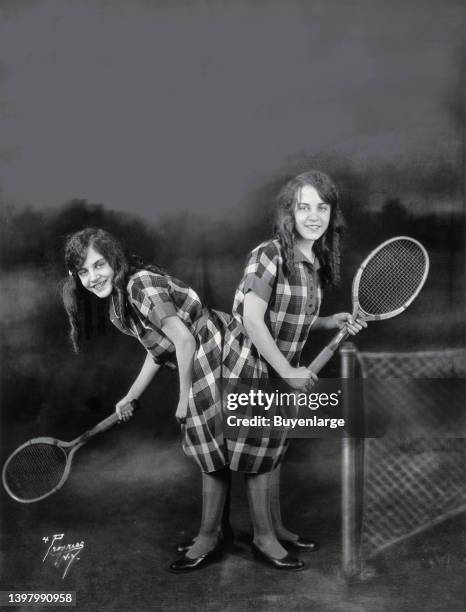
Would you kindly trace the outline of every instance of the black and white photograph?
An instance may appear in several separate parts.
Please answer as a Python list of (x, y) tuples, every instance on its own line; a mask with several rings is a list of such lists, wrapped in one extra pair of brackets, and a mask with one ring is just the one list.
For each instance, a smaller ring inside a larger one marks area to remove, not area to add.
[(464, 608), (466, 490), (464, 472), (466, 348), (465, 230), (465, 4), (457, 0), (0, 0), (0, 470), (0, 606), (23, 610), (68, 607), (84, 612), (249, 612), (301, 611), (334, 612), (458, 612)]

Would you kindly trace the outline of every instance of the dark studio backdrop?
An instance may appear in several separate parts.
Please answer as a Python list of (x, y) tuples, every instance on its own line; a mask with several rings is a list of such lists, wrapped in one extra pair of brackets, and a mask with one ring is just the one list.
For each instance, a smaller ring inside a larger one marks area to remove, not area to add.
[[(402, 317), (370, 326), (356, 341), (365, 350), (417, 350), (465, 346), (464, 313), (464, 71), (462, 2), (456, 0), (244, 1), (117, 1), (3, 1), (0, 6), (0, 185), (2, 374), (2, 461), (20, 443), (39, 434), (70, 439), (105, 416), (126, 391), (144, 358), (142, 347), (95, 319), (94, 334), (78, 357), (72, 354), (58, 287), (65, 274), (62, 245), (67, 234), (89, 225), (110, 229), (133, 251), (159, 264), (194, 287), (209, 306), (229, 312), (248, 250), (271, 235), (274, 196), (287, 178), (312, 167), (328, 172), (339, 186), (346, 224), (342, 286), (325, 293), (322, 314), (350, 309), (350, 281), (361, 259), (382, 240), (400, 234), (416, 237), (427, 247), (432, 269), (422, 294)], [(122, 431), (113, 432), (88, 451), (106, 486), (167, 483), (183, 470), (198, 478), (189, 461), (169, 454), (179, 433), (172, 417), (176, 403), (176, 374), (163, 372), (145, 395), (144, 410)], [(26, 588), (36, 578), (49, 588), (32, 560), (22, 571), (24, 584), (11, 584), (29, 546), (40, 551), (41, 532), (28, 532), (37, 516), (52, 530), (73, 523), (73, 512), (54, 522), (43, 509), (18, 507), (2, 494), (5, 562), (10, 566), (8, 587)], [(316, 489), (338, 500), (338, 475), (330, 472), (315, 478)], [(325, 333), (311, 335), (306, 351), (310, 361), (327, 340)], [(67, 501), (74, 509), (93, 503), (85, 486)], [(154, 445), (159, 449), (156, 483), (148, 476)], [(299, 443), (294, 459), (305, 462), (315, 451)], [(167, 493), (166, 502), (175, 514), (180, 509)], [(329, 365), (328, 376), (337, 374), (337, 362)], [(27, 531), (28, 543), (17, 534)]]

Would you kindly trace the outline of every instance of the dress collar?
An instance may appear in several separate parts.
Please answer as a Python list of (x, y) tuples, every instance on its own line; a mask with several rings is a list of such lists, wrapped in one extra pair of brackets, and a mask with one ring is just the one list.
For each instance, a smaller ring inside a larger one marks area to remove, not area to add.
[(314, 253), (314, 262), (311, 262), (306, 256), (298, 247), (295, 243), (293, 248), (294, 254), (294, 259), (295, 263), (298, 263), (303, 262), (308, 264), (314, 267), (315, 270), (318, 270), (320, 267), (319, 261), (316, 255)]

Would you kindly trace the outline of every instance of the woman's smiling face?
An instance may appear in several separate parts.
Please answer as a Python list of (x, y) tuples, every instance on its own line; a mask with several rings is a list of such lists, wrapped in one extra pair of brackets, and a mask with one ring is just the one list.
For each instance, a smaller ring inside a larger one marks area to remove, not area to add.
[(330, 219), (331, 207), (328, 203), (324, 202), (314, 187), (305, 184), (299, 191), (294, 211), (295, 230), (299, 238), (308, 241), (314, 242), (324, 235), (329, 225)]
[(88, 249), (85, 260), (77, 271), (78, 276), (84, 288), (95, 294), (98, 298), (106, 298), (112, 293), (113, 287), (113, 280), (115, 273), (113, 269), (108, 262), (91, 244)]

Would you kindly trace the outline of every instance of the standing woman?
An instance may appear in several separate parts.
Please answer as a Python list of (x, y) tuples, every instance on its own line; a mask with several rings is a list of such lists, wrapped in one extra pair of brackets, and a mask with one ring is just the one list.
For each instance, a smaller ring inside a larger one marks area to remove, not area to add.
[[(307, 368), (299, 365), (300, 356), (311, 329), (340, 329), (347, 326), (351, 334), (356, 334), (363, 324), (354, 321), (349, 313), (338, 313), (328, 317), (318, 317), (321, 300), (321, 288), (331, 286), (339, 280), (341, 217), (336, 186), (328, 176), (318, 171), (310, 171), (297, 176), (287, 183), (278, 196), (275, 227), (276, 237), (258, 246), (249, 254), (243, 277), (236, 291), (233, 308), (233, 321), (226, 339), (224, 362), (224, 376), (232, 386), (235, 380), (242, 379), (246, 382), (276, 376), (284, 380), (294, 389), (308, 391), (318, 377)], [(230, 469), (245, 472), (249, 502), (254, 531), (253, 552), (258, 559), (280, 569), (302, 569), (303, 563), (289, 556), (285, 547), (304, 550), (317, 550), (317, 545), (286, 529), (282, 522), (279, 497), (280, 465), (287, 448), (286, 432), (258, 438), (257, 434), (241, 432), (236, 440), (227, 440)]]
[(82, 331), (82, 321), (87, 312), (86, 301), (93, 295), (108, 302), (109, 318), (120, 331), (136, 338), (146, 349), (146, 357), (139, 373), (125, 395), (116, 405), (116, 410), (122, 420), (127, 420), (132, 414), (132, 401), (140, 397), (162, 365), (177, 365), (179, 376), (179, 399), (175, 416), (182, 426), (183, 450), (196, 461), (202, 471), (203, 493), (202, 519), (199, 534), (184, 556), (171, 564), (170, 570), (179, 573), (200, 568), (217, 559), (220, 552), (219, 541), (221, 520), (228, 483), (227, 457), (223, 433), (221, 398), (216, 381), (220, 378), (222, 343), (222, 321), (216, 313), (203, 308), (198, 296), (191, 288), (156, 266), (143, 264), (139, 259), (127, 256), (119, 242), (103, 229), (87, 228), (70, 236), (66, 242), (65, 259), (69, 274), (63, 289), (63, 299), (70, 323), (70, 334), (74, 350), (78, 353)]

